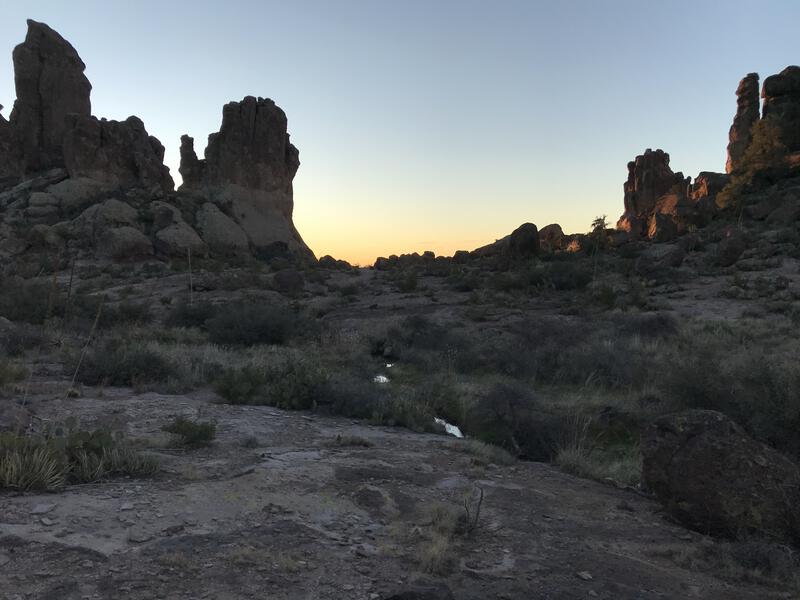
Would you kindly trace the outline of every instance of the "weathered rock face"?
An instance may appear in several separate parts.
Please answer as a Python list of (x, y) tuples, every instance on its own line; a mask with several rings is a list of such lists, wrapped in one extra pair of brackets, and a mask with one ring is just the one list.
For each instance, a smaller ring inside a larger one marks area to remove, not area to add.
[(142, 121), (136, 117), (130, 117), (124, 122), (100, 120), (90, 116), (71, 116), (64, 140), (63, 155), (67, 170), (71, 178), (85, 177), (124, 188), (140, 186), (149, 189), (157, 187), (164, 191), (173, 191), (174, 184), (167, 167), (163, 164), (164, 148), (156, 137), (149, 136)]
[(285, 243), (291, 252), (307, 257), (314, 257), (292, 223), (293, 203), (292, 181), (299, 166), (299, 152), (289, 141), (286, 115), (272, 100), (247, 96), (240, 102), (231, 102), (224, 107), (220, 131), (210, 135), (204, 159), (198, 159), (191, 136), (181, 137), (181, 159), (180, 172), (184, 181), (180, 191), (200, 196), (221, 207), (228, 208), (228, 216), (245, 232), (248, 243), (258, 252), (268, 249), (278, 242)]
[[(22, 175), (23, 167), (19, 149), (19, 144), (14, 130), (8, 121), (0, 114), (0, 184), (4, 187), (17, 183)], [(0, 111), (4, 107), (0, 104)]]
[(539, 232), (540, 245), (542, 249), (551, 252), (564, 249), (565, 243), (565, 235), (560, 225), (556, 223), (545, 226)]
[(800, 66), (789, 66), (779, 74), (770, 76), (765, 79), (762, 92), (763, 104), (763, 118), (768, 119), (777, 126), (780, 133), (781, 140), (789, 152), (800, 152)]
[(740, 81), (736, 92), (737, 100), (737, 110), (731, 127), (729, 131), (729, 143), (727, 149), (726, 173), (732, 173), (740, 168), (740, 161), (752, 138), (751, 131), (754, 124), (758, 121), (760, 113), (759, 88), (759, 75), (755, 73), (750, 73)]
[(657, 201), (667, 194), (685, 195), (690, 180), (684, 178), (682, 173), (674, 173), (669, 166), (669, 155), (658, 148), (655, 152), (648, 148), (643, 155), (637, 156), (635, 160), (628, 163), (628, 177), (624, 185), (624, 213), (617, 223), (617, 228), (638, 236), (647, 233), (652, 215), (657, 211)]
[(695, 410), (661, 417), (642, 436), (643, 477), (646, 484), (682, 522), (700, 531), (737, 537), (754, 534), (788, 542), (797, 542), (800, 538), (800, 516), (797, 511), (800, 500), (800, 468), (788, 458), (771, 448), (754, 440), (740, 427), (723, 414), (713, 411)]
[(91, 113), (90, 97), (91, 85), (84, 74), (85, 66), (75, 49), (57, 33), (45, 24), (28, 20), (28, 31), (25, 41), (14, 49), (13, 58), (17, 99), (10, 117), (10, 122), (20, 139), (22, 160), (26, 171), (30, 172), (55, 167), (63, 166), (63, 139), (68, 127), (67, 116), (73, 114), (88, 117)]

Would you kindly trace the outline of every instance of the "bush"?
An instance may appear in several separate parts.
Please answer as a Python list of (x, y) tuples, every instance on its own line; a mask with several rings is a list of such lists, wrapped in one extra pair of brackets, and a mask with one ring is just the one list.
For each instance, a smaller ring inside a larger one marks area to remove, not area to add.
[(396, 284), (399, 291), (404, 293), (408, 293), (412, 292), (416, 290), (418, 286), (418, 280), (416, 272), (410, 271), (399, 279)]
[(239, 304), (226, 307), (206, 322), (210, 339), (213, 343), (229, 346), (241, 345), (272, 344), (278, 345), (286, 343), (290, 337), (295, 327), (295, 316), (287, 308), (266, 304)]
[(249, 366), (236, 369), (228, 369), (215, 381), (215, 389), (225, 400), (233, 404), (265, 404), (288, 410), (303, 410), (315, 408), (318, 398), (324, 395), (327, 376), (323, 369), (310, 364), (307, 360), (291, 360), (291, 361), (265, 369)]
[(35, 324), (40, 324), (50, 317), (63, 314), (63, 301), (60, 296), (59, 289), (50, 282), (40, 281), (27, 281), (17, 278), (2, 278), (0, 282), (0, 315), (12, 321), (18, 321)]
[(58, 491), (68, 483), (87, 483), (111, 476), (127, 475), (136, 477), (153, 475), (158, 471), (159, 465), (155, 457), (142, 454), (126, 445), (121, 434), (114, 435), (107, 430), (100, 429), (92, 431), (76, 429), (74, 425), (69, 425), (66, 429), (59, 427), (53, 431), (47, 430), (40, 435), (22, 436), (10, 433), (0, 434), (0, 489), (7, 488), (22, 491), (36, 490), (41, 491)]
[(0, 356), (0, 385), (4, 385), (22, 380), (28, 375), (27, 369), (23, 366), (10, 361), (7, 358)]
[(73, 357), (71, 371), (78, 369), (77, 380), (89, 385), (131, 386), (165, 382), (177, 374), (175, 367), (159, 353), (140, 343), (124, 345), (114, 341), (108, 341), (89, 349), (81, 362), (79, 357)]
[(187, 328), (192, 327), (204, 328), (208, 320), (213, 318), (217, 314), (217, 310), (215, 306), (208, 302), (202, 302), (191, 304), (183, 300), (174, 308), (170, 312), (165, 320), (166, 327), (183, 327)]
[(230, 404), (257, 404), (256, 400), (263, 393), (267, 378), (263, 371), (251, 366), (247, 366), (237, 369), (226, 369), (217, 379), (214, 383), (215, 391)]
[(216, 437), (216, 423), (209, 421), (203, 422), (190, 420), (184, 417), (177, 417), (170, 423), (162, 427), (163, 431), (173, 434), (173, 440), (178, 445), (192, 447), (196, 447), (208, 445)]
[(0, 349), (5, 351), (8, 355), (16, 357), (21, 356), (28, 350), (38, 347), (42, 347), (47, 341), (46, 336), (42, 333), (41, 328), (26, 324), (19, 324), (11, 327), (3, 331), (0, 335)]

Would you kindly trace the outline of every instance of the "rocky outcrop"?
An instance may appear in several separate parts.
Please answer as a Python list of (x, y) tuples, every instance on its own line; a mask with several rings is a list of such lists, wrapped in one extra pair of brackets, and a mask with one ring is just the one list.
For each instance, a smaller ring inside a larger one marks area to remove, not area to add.
[(565, 235), (560, 225), (556, 223), (548, 225), (539, 230), (539, 237), (541, 249), (552, 252), (562, 250), (565, 246)]
[(25, 171), (32, 172), (63, 166), (63, 140), (69, 125), (67, 117), (72, 114), (87, 117), (91, 114), (90, 96), (91, 85), (84, 74), (85, 66), (73, 46), (45, 24), (28, 20), (28, 31), (25, 41), (13, 50), (13, 59), (17, 99), (10, 117), (10, 123), (20, 140), (21, 156)]
[(289, 141), (286, 115), (273, 101), (249, 96), (224, 106), (221, 130), (210, 136), (204, 160), (197, 159), (191, 137), (181, 139), (181, 173), (185, 182), (178, 193), (164, 162), (164, 148), (158, 139), (148, 134), (143, 122), (134, 115), (123, 121), (99, 119), (91, 115), (89, 82), (84, 75), (85, 66), (73, 47), (48, 26), (29, 20), (27, 38), (14, 52), (17, 99), (9, 121), (0, 116), (0, 260), (8, 264), (28, 251), (67, 253), (73, 258), (134, 259), (155, 255), (160, 258), (195, 256), (314, 259), (292, 222), (293, 202), (292, 180), (299, 166), (298, 151)]
[(752, 138), (751, 132), (754, 124), (759, 120), (760, 112), (759, 89), (759, 74), (751, 73), (741, 80), (736, 91), (737, 101), (737, 110), (731, 127), (729, 131), (729, 143), (727, 149), (726, 173), (731, 173), (739, 169), (741, 165), (741, 160)]
[(64, 137), (64, 163), (71, 178), (84, 177), (123, 188), (140, 187), (151, 189), (155, 187), (165, 192), (172, 191), (174, 184), (167, 167), (163, 164), (164, 148), (156, 137), (149, 136), (141, 120), (132, 116), (123, 122), (102, 120), (89, 116), (82, 117), (74, 115), (69, 120), (70, 125)]
[(292, 181), (299, 166), (299, 152), (289, 141), (286, 115), (272, 100), (247, 96), (240, 102), (232, 102), (224, 106), (220, 131), (210, 135), (204, 159), (198, 159), (191, 136), (181, 137), (181, 161), (180, 172), (184, 180), (180, 191), (196, 195), (223, 208), (230, 218), (245, 232), (247, 240), (256, 253), (270, 249), (276, 243), (285, 243), (292, 253), (307, 257), (314, 257), (292, 223), (293, 203)]
[(540, 245), (539, 232), (535, 224), (529, 223), (524, 223), (507, 236), (491, 244), (473, 250), (470, 254), (473, 258), (490, 257), (500, 257), (514, 259), (522, 259), (534, 256), (538, 254), (540, 250)]
[(659, 418), (644, 434), (641, 441), (644, 482), (662, 501), (674, 516), (687, 525), (700, 531), (736, 537), (744, 537), (753, 534), (787, 542), (800, 542), (800, 515), (797, 511), (800, 501), (800, 468), (788, 458), (775, 450), (753, 439), (740, 427), (723, 414), (712, 411), (694, 410)]
[(763, 118), (769, 120), (777, 127), (781, 141), (790, 153), (800, 152), (800, 66), (789, 66), (780, 73), (766, 78), (764, 82), (762, 91), (763, 105)]
[(647, 149), (644, 154), (637, 156), (635, 160), (628, 163), (628, 177), (624, 185), (624, 213), (617, 223), (617, 228), (638, 237), (646, 233), (651, 217), (656, 211), (656, 205), (659, 199), (668, 194), (685, 195), (690, 180), (684, 178), (682, 173), (674, 173), (669, 166), (669, 154), (659, 149), (655, 151)]

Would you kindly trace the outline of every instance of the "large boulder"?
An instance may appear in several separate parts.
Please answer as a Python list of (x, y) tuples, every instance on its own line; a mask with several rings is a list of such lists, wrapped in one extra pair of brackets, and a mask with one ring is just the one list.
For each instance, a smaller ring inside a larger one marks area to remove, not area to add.
[(729, 143), (727, 149), (726, 173), (731, 173), (741, 168), (741, 160), (752, 138), (751, 132), (754, 124), (759, 120), (760, 112), (759, 89), (759, 74), (751, 73), (741, 80), (736, 91), (737, 101), (737, 110), (731, 127), (729, 131)]
[(526, 258), (534, 256), (538, 254), (540, 250), (540, 245), (539, 232), (535, 224), (529, 223), (525, 223), (521, 225), (510, 234), (492, 243), (474, 250), (469, 254), (473, 257), (499, 257), (515, 259)]
[(127, 226), (104, 229), (99, 234), (96, 244), (97, 256), (108, 258), (119, 261), (140, 259), (145, 258), (153, 254), (153, 246), (149, 238), (136, 228)]
[(732, 228), (728, 228), (722, 232), (722, 237), (719, 242), (717, 248), (716, 258), (719, 265), (725, 267), (731, 266), (739, 259), (746, 249), (746, 239), (744, 234), (739, 230)]
[(241, 227), (216, 206), (207, 202), (199, 210), (196, 217), (196, 224), (202, 238), (212, 252), (225, 256), (241, 254), (248, 251), (249, 245), (247, 236)]
[(674, 516), (690, 527), (705, 532), (736, 537), (744, 537), (753, 534), (787, 542), (800, 542), (800, 467), (775, 450), (751, 438), (744, 430), (723, 414), (714, 411), (692, 410), (659, 418), (642, 436), (643, 474), (644, 484), (660, 498)]
[(167, 167), (163, 164), (164, 148), (156, 138), (148, 134), (141, 120), (133, 116), (122, 122), (102, 120), (89, 116), (75, 116), (70, 117), (70, 126), (64, 138), (64, 162), (71, 178), (87, 177), (94, 180), (123, 188), (138, 187), (149, 189), (155, 188), (166, 192), (173, 191), (174, 183)]
[(781, 141), (789, 152), (795, 152), (800, 151), (800, 66), (789, 66), (778, 74), (765, 78), (762, 91), (763, 105), (763, 118), (771, 121), (778, 129)]
[(564, 249), (565, 244), (565, 235), (560, 225), (556, 223), (548, 225), (539, 230), (539, 237), (541, 249), (551, 252)]
[(88, 117), (91, 113), (90, 97), (91, 85), (84, 74), (85, 66), (73, 46), (47, 25), (28, 19), (28, 31), (25, 41), (13, 50), (13, 59), (17, 99), (10, 117), (10, 123), (19, 138), (22, 158), (25, 170), (29, 172), (63, 166), (63, 139), (69, 127), (68, 114)]

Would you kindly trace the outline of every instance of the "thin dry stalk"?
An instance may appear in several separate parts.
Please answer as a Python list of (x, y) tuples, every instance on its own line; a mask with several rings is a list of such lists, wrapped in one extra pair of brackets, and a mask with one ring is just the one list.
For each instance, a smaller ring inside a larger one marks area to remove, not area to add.
[(79, 370), (86, 355), (89, 347), (93, 339), (100, 320), (101, 315), (104, 302), (104, 297), (98, 306), (97, 313), (88, 337), (83, 348), (71, 380), (70, 386), (65, 393), (65, 398), (68, 397), (70, 391), (74, 386)]

